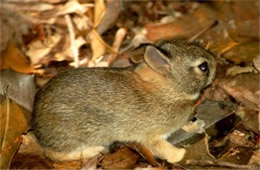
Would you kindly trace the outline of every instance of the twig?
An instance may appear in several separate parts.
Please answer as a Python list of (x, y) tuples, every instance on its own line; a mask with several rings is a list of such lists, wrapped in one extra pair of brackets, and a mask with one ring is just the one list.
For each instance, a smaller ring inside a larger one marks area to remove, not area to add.
[(113, 49), (116, 53), (112, 53), (108, 56), (107, 61), (109, 66), (111, 66), (115, 61), (117, 59), (119, 48), (120, 47), (123, 40), (124, 39), (127, 32), (125, 28), (120, 28), (117, 32), (115, 36), (115, 39), (112, 47)]
[(240, 169), (259, 169), (259, 166), (255, 165), (243, 165), (231, 163), (230, 162), (220, 161), (203, 160), (186, 160), (186, 164), (188, 165), (197, 166), (213, 166), (224, 167)]
[(65, 15), (65, 19), (67, 24), (70, 36), (70, 47), (72, 51), (74, 59), (75, 64), (75, 68), (77, 68), (79, 65), (79, 56), (78, 58), (79, 54), (77, 49), (76, 49), (74, 45), (75, 43), (75, 33), (73, 29), (73, 25), (70, 17), (67, 13), (67, 15)]
[(217, 25), (218, 23), (218, 22), (216, 19), (215, 21), (210, 24), (210, 25), (199, 32), (188, 40), (190, 42), (192, 42), (206, 32), (210, 29)]
[(205, 135), (204, 140), (206, 147), (207, 152), (209, 156), (215, 160), (217, 159), (215, 158), (214, 155), (211, 154), (209, 148), (209, 144), (208, 143), (209, 137), (205, 130), (204, 129), (204, 133)]
[[(0, 146), (2, 146), (1, 149), (1, 154), (3, 154), (4, 150), (5, 146), (6, 148), (6, 144), (7, 140), (6, 139), (8, 135), (8, 132), (10, 120), (10, 100), (8, 96), (9, 85), (8, 84), (5, 88), (4, 95), (6, 99), (6, 118), (5, 122), (6, 121), (4, 126), (5, 126), (4, 132), (3, 137), (2, 145)], [(3, 129), (3, 124), (2, 127)]]

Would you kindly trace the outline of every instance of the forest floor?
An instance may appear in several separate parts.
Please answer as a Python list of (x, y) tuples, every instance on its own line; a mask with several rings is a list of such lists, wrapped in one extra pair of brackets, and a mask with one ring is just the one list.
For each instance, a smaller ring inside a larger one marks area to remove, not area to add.
[[(71, 168), (75, 169), (102, 168), (128, 168), (177, 169), (206, 168), (259, 169), (260, 163), (259, 137), (260, 107), (260, 81), (259, 73), (260, 69), (259, 36), (259, 0), (240, 1), (230, 0), (201, 2), (196, 0), (178, 1), (151, 1), (147, 0), (137, 1), (109, 0), (105, 1), (101, 0), (1, 0), (0, 5), (0, 22), (1, 28), (0, 41), (1, 65), (0, 104), (1, 114), (0, 120), (1, 128), (1, 151), (0, 168), (21, 169), (58, 169)], [(60, 72), (77, 67), (126, 67), (132, 64), (129, 60), (132, 50), (144, 43), (153, 43), (162, 39), (180, 39), (199, 44), (214, 54), (217, 60), (217, 73), (216, 78), (212, 85), (204, 90), (195, 109), (198, 118), (205, 122), (203, 132), (190, 134), (180, 130), (168, 138), (171, 143), (187, 148), (187, 154), (181, 162), (172, 165), (163, 160), (154, 158), (148, 150), (136, 143), (118, 144), (111, 145), (111, 152), (88, 160), (61, 162), (54, 162), (43, 156), (43, 149), (32, 138), (28, 132), (34, 96), (38, 88)]]

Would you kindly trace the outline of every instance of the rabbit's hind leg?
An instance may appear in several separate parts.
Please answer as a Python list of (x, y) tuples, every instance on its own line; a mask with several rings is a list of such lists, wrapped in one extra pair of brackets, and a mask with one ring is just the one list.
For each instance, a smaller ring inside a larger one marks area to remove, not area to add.
[(50, 149), (45, 149), (44, 153), (46, 157), (47, 157), (54, 161), (60, 161), (58, 162), (74, 160), (87, 159), (91, 158), (101, 153), (105, 153), (108, 152), (108, 149), (103, 146), (94, 146), (92, 147), (80, 148), (70, 152), (57, 152)]

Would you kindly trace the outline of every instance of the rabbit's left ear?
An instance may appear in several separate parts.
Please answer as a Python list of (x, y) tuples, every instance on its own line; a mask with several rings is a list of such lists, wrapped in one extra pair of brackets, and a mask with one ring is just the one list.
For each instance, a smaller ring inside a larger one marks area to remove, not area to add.
[(145, 51), (144, 58), (145, 61), (152, 69), (161, 74), (166, 75), (170, 73), (170, 60), (161, 52), (155, 47), (151, 45), (149, 46), (147, 46)]

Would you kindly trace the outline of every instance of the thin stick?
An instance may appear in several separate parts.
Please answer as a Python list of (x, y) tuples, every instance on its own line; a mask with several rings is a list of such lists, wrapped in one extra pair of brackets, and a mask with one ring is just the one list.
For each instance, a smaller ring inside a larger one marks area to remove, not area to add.
[(73, 25), (70, 17), (68, 13), (66, 16), (65, 14), (65, 19), (67, 24), (70, 36), (70, 47), (73, 54), (75, 64), (75, 68), (77, 68), (79, 65), (79, 59), (78, 55), (79, 55), (78, 51), (75, 47), (74, 45), (75, 43), (75, 33), (73, 29)]
[(211, 23), (208, 27), (205, 28), (195, 35), (188, 40), (188, 42), (192, 42), (206, 32), (210, 29), (217, 25), (218, 23), (218, 22), (216, 19), (215, 21)]
[(127, 32), (125, 28), (120, 28), (117, 32), (115, 36), (115, 39), (112, 47), (113, 49), (116, 53), (112, 53), (108, 56), (107, 61), (109, 66), (111, 66), (116, 60), (118, 56), (118, 52), (122, 42), (125, 37)]
[(206, 147), (207, 152), (209, 156), (215, 160), (217, 159), (214, 157), (215, 156), (210, 153), (208, 141), (209, 139), (208, 140), (209, 137), (205, 130), (204, 129), (204, 133), (205, 135), (204, 140)]
[(198, 166), (213, 166), (224, 167), (240, 169), (259, 169), (259, 166), (255, 165), (243, 165), (231, 163), (230, 162), (220, 161), (203, 160), (187, 160), (186, 163), (187, 165)]

